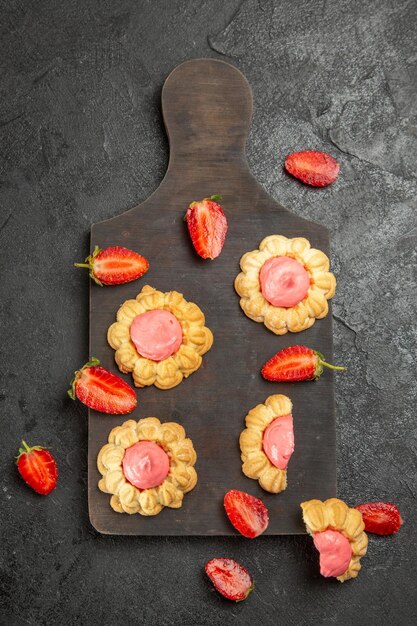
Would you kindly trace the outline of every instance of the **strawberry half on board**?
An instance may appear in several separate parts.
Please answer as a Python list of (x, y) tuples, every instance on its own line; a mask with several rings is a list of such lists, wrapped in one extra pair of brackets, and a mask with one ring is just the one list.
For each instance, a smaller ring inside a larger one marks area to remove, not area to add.
[(96, 245), (93, 253), (85, 258), (85, 263), (74, 263), (74, 267), (81, 267), (89, 269), (90, 276), (99, 286), (108, 285), (118, 285), (133, 281), (139, 278), (149, 270), (149, 263), (146, 258), (135, 252), (126, 248), (118, 246), (109, 247), (102, 250)]
[(100, 361), (92, 357), (92, 360), (84, 365), (81, 369), (75, 372), (75, 376), (71, 383), (71, 387), (68, 391), (68, 394), (74, 401), (76, 396), (79, 400), (90, 408), (100, 412), (112, 414), (126, 414), (132, 412), (137, 405), (137, 399), (135, 391), (123, 380), (118, 376), (100, 366)]
[(368, 502), (354, 507), (361, 512), (365, 527), (365, 531), (368, 532), (381, 535), (387, 535), (395, 533), (398, 531), (403, 523), (400, 512), (397, 506), (391, 503), (385, 502)]
[(205, 569), (206, 573), (210, 579), (217, 591), (226, 598), (238, 602), (244, 600), (254, 588), (254, 584), (251, 576), (247, 570), (240, 564), (234, 560), (229, 558), (215, 558), (207, 562)]
[(319, 187), (324, 187), (334, 182), (338, 176), (340, 167), (338, 162), (333, 157), (322, 151), (304, 150), (306, 151), (295, 152), (290, 154), (286, 157), (284, 166), (287, 172), (296, 178), (309, 185)]
[(324, 367), (336, 370), (345, 370), (345, 367), (338, 366), (334, 366), (325, 362), (322, 354), (305, 346), (295, 345), (286, 348), (280, 351), (265, 363), (261, 371), (262, 376), (267, 380), (277, 382), (291, 382), (313, 380), (317, 379), (321, 376)]
[(58, 472), (56, 461), (50, 452), (46, 449), (40, 446), (35, 446), (29, 447), (25, 441), (22, 441), (23, 448), (19, 448), (19, 454), (16, 461), (19, 472), (25, 482), (36, 492), (41, 495), (47, 495), (56, 488)]
[(268, 510), (261, 500), (245, 492), (237, 490), (229, 490), (224, 497), (224, 507), (231, 523), (242, 535), (248, 538), (255, 538), (264, 532), (268, 526), (269, 520)]
[(192, 202), (189, 206), (184, 218), (187, 224), (193, 245), (197, 253), (204, 259), (213, 259), (219, 256), (224, 244), (228, 227), (227, 220), (221, 205), (216, 202), (222, 198), (220, 196), (214, 195), (197, 202)]

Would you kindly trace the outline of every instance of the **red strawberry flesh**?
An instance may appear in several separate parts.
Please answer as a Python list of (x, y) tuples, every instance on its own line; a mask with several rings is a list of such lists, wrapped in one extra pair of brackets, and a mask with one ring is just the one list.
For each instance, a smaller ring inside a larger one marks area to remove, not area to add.
[(237, 490), (229, 490), (224, 497), (224, 504), (226, 512), (232, 525), (244, 536), (250, 538), (255, 538), (265, 531), (269, 522), (268, 510), (261, 500), (247, 493)]
[(103, 250), (96, 246), (93, 253), (86, 258), (85, 263), (75, 263), (75, 267), (85, 267), (89, 269), (91, 278), (99, 285), (115, 285), (130, 282), (142, 276), (149, 268), (149, 264), (146, 258), (139, 254), (126, 248), (118, 246), (109, 247)]
[(187, 211), (185, 217), (190, 235), (196, 252), (204, 259), (213, 259), (219, 256), (223, 247), (228, 227), (227, 220), (221, 205), (213, 200), (219, 197), (214, 196), (211, 198), (206, 198), (199, 202), (192, 202)]
[(336, 370), (344, 370), (344, 367), (330, 365), (323, 360), (323, 356), (318, 352), (306, 346), (297, 345), (288, 347), (280, 351), (265, 363), (261, 371), (263, 377), (267, 380), (278, 382), (293, 382), (317, 379), (322, 373), (324, 367)]
[(24, 440), (22, 443), (24, 447), (19, 449), (19, 454), (17, 461), (18, 471), (27, 484), (36, 492), (41, 495), (48, 495), (56, 486), (58, 474), (57, 466), (54, 458), (48, 450), (39, 446), (29, 447)]
[(215, 558), (206, 563), (205, 569), (206, 572), (216, 589), (219, 593), (230, 600), (241, 601), (245, 599), (252, 590), (254, 585), (251, 576), (245, 568), (237, 562), (229, 558)]
[(317, 358), (315, 352), (311, 349), (305, 346), (291, 346), (280, 351), (269, 360), (265, 364), (262, 369), (262, 375), (265, 379), (280, 382), (292, 382), (313, 379), (316, 370)]
[(293, 176), (305, 183), (314, 186), (321, 187), (329, 185), (337, 179), (340, 167), (338, 162), (333, 157), (322, 151), (306, 150), (292, 153), (288, 155), (285, 160), (285, 169)]
[(124, 414), (129, 413), (137, 406), (137, 400), (135, 391), (123, 380), (118, 376), (98, 365), (99, 361), (94, 359), (77, 372), (72, 385), (72, 389), (68, 392), (71, 398), (77, 397), (78, 399), (89, 407), (97, 411), (112, 414)]
[(387, 535), (395, 533), (398, 531), (403, 523), (400, 512), (397, 506), (388, 502), (368, 502), (354, 507), (361, 512), (363, 520), (365, 524), (365, 531), (382, 535)]

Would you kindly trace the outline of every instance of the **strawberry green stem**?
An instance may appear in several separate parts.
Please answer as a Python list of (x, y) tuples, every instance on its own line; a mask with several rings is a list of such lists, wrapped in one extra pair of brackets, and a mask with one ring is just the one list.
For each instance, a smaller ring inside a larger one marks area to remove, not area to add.
[(103, 283), (95, 276), (94, 269), (94, 261), (99, 254), (100, 254), (101, 250), (98, 245), (96, 245), (92, 254), (87, 256), (84, 263), (74, 263), (73, 266), (78, 267), (85, 268), (90, 270), (89, 275), (99, 286), (103, 286)]
[(22, 455), (32, 454), (31, 453), (36, 450), (40, 450), (44, 449), (40, 446), (34, 446), (30, 447), (23, 439), (22, 442), (23, 447), (19, 447), (18, 454), (16, 458), (16, 463), (18, 463)]
[(319, 359), (319, 361), (321, 365), (329, 368), (335, 370), (345, 370), (348, 368), (341, 366), (335, 366), (330, 364), (326, 362), (321, 359)]
[(76, 371), (73, 379), (70, 384), (70, 388), (67, 392), (68, 396), (73, 400), (75, 400), (76, 394), (76, 383), (80, 375), (82, 374), (83, 370), (100, 365), (100, 360), (95, 357), (91, 357), (91, 360), (84, 364), (82, 368)]

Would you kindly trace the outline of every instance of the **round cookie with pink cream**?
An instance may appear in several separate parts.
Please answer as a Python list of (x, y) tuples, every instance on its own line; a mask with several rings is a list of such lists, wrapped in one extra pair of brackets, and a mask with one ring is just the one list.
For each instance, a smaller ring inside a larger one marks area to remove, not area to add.
[(205, 316), (197, 305), (186, 300), (183, 295), (175, 291), (162, 292), (146, 285), (135, 298), (124, 302), (117, 311), (117, 321), (108, 328), (108, 343), (115, 351), (115, 360), (120, 370), (125, 373), (132, 372), (134, 383), (137, 387), (153, 385), (161, 389), (173, 388), (202, 365), (202, 357), (212, 346), (213, 336), (209, 328), (205, 326)]
[(261, 242), (258, 249), (244, 254), (240, 261), (241, 271), (235, 280), (235, 288), (240, 297), (241, 308), (250, 319), (262, 323), (275, 334), (281, 335), (289, 332), (299, 332), (312, 326), (316, 319), (321, 319), (328, 314), (328, 301), (335, 294), (336, 280), (334, 276), (329, 270), (330, 265), (328, 257), (321, 251), (312, 247), (307, 239), (301, 237), (289, 238), (279, 235), (270, 235)]
[(150, 516), (157, 515), (164, 507), (181, 508), (184, 495), (193, 489), (197, 482), (197, 475), (194, 467), (197, 457), (191, 439), (187, 438), (184, 429), (180, 424), (173, 422), (162, 423), (158, 418), (148, 417), (137, 421), (129, 420), (111, 430), (107, 442), (100, 450), (97, 460), (97, 466), (102, 477), (98, 484), (99, 489), (103, 492), (111, 495), (110, 506), (115, 512)]

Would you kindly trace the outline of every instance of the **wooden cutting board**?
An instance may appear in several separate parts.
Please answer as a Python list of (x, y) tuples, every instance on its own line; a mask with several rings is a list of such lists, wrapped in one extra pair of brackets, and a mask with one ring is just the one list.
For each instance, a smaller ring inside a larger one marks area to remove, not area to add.
[[(280, 337), (244, 316), (233, 286), (241, 256), (246, 252), (257, 248), (263, 237), (272, 234), (307, 237), (313, 246), (329, 254), (329, 235), (325, 227), (293, 215), (269, 196), (250, 173), (245, 156), (245, 144), (251, 123), (252, 97), (250, 86), (242, 74), (230, 64), (212, 59), (186, 61), (168, 76), (162, 91), (162, 110), (170, 144), (170, 159), (167, 172), (159, 187), (146, 201), (117, 217), (92, 225), (91, 248), (121, 245), (139, 252), (150, 260), (150, 270), (143, 278), (125, 285), (101, 288), (91, 282), (90, 303), (90, 355), (100, 359), (104, 367), (118, 373), (113, 351), (107, 343), (106, 334), (120, 305), (137, 294), (146, 283), (162, 291), (176, 290), (201, 307), (206, 316), (206, 323), (214, 333), (214, 346), (204, 357), (202, 367), (172, 390), (160, 390), (152, 386), (137, 391), (138, 407), (130, 416), (110, 416), (89, 411), (88, 479), (90, 523), (101, 533), (135, 535), (236, 535), (223, 510), (223, 495), (231, 488), (246, 491), (263, 499), (270, 511), (270, 522), (265, 535), (305, 533), (300, 514), (300, 502), (312, 498), (324, 499), (336, 495), (335, 425), (333, 374), (329, 371), (317, 382), (280, 384), (264, 381), (259, 372), (262, 364), (278, 350), (290, 345), (303, 343), (324, 353), (332, 361), (332, 313), (305, 332)], [(199, 479), (196, 488), (185, 496), (183, 506), (178, 510), (166, 508), (155, 518), (116, 513), (110, 508), (108, 495), (98, 491), (97, 455), (112, 428), (129, 418), (140, 419), (148, 416), (181, 423), (194, 443), (198, 456), (196, 467)], [(238, 441), (247, 411), (274, 393), (287, 394), (293, 402), (295, 450), (289, 465), (287, 491), (277, 495), (268, 494), (242, 473)], [(183, 219), (188, 203), (219, 193), (230, 226), (221, 256), (213, 261), (203, 261), (194, 251)], [(124, 379), (133, 384), (130, 374)]]

